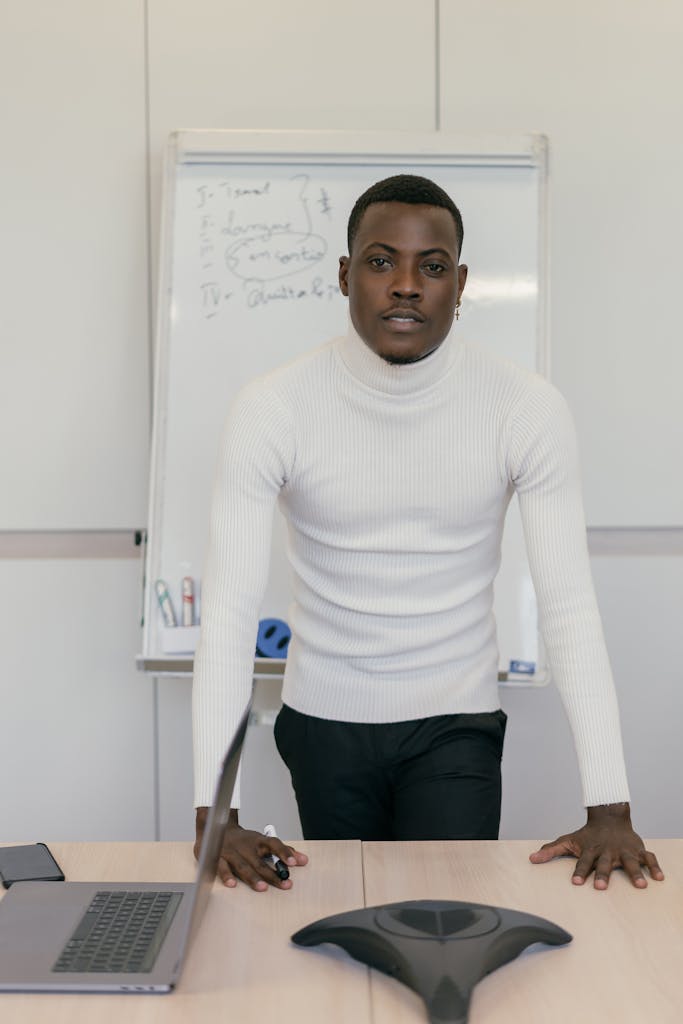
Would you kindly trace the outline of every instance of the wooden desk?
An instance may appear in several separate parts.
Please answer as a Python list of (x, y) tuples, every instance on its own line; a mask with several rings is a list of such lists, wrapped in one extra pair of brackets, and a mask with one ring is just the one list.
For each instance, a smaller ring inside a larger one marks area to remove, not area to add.
[[(470, 1024), (563, 1024), (574, 1021), (584, 1024), (680, 1024), (683, 1019), (683, 840), (659, 840), (651, 842), (667, 879), (662, 883), (650, 881), (647, 890), (635, 890), (621, 872), (612, 877), (607, 891), (596, 891), (590, 883), (578, 888), (570, 883), (573, 860), (563, 859), (539, 866), (528, 863), (528, 854), (540, 844), (533, 841), (509, 841), (470, 843), (363, 843), (366, 906), (418, 898), (465, 900), (517, 909), (545, 917), (569, 931), (575, 938), (566, 947), (539, 947), (494, 972), (476, 987), (471, 1004)], [(414, 1024), (425, 1019), (422, 1001), (409, 990), (377, 972), (370, 973), (374, 1024)]]
[[(4, 1024), (111, 1024), (267, 1024), (271, 1022), (316, 1024), (371, 1024), (368, 969), (334, 947), (325, 946), (325, 954), (301, 949), (288, 942), (291, 933), (318, 918), (364, 905), (360, 842), (301, 842), (296, 845), (309, 854), (311, 865), (294, 872), (295, 889), (254, 893), (242, 884), (232, 891), (217, 883), (176, 992), (166, 995), (30, 995), (0, 994), (0, 1021)], [(69, 881), (186, 881), (194, 878), (196, 866), (190, 843), (48, 843)]]
[[(335, 946), (300, 949), (288, 943), (293, 931), (321, 917), (362, 906), (422, 898), (462, 899), (524, 910), (551, 919), (575, 935), (571, 945), (527, 953), (492, 974), (475, 989), (469, 1024), (564, 1024), (576, 1020), (584, 1024), (679, 1024), (683, 1017), (683, 840), (652, 841), (668, 880), (636, 892), (621, 874), (614, 876), (606, 893), (570, 885), (571, 862), (563, 860), (537, 867), (528, 862), (528, 853), (538, 845), (533, 840), (483, 843), (297, 843), (311, 857), (308, 867), (294, 871), (294, 890), (255, 894), (243, 886), (231, 891), (217, 885), (177, 991), (169, 996), (0, 995), (1, 1024), (121, 1024), (204, 1024), (265, 1024), (426, 1024), (422, 1001), (404, 986), (353, 961)], [(193, 877), (195, 867), (189, 843), (53, 843), (51, 847), (70, 880), (184, 881)]]

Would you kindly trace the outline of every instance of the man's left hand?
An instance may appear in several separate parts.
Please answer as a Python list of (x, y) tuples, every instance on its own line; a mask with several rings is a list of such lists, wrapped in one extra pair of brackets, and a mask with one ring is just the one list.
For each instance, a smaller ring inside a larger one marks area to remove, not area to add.
[(582, 886), (591, 872), (595, 872), (594, 885), (596, 889), (607, 889), (611, 872), (616, 868), (623, 868), (636, 888), (646, 888), (648, 883), (642, 869), (646, 866), (652, 879), (660, 881), (665, 877), (654, 854), (645, 849), (642, 839), (633, 829), (630, 817), (630, 806), (627, 802), (587, 807), (587, 823), (575, 832), (561, 836), (553, 842), (545, 844), (529, 856), (532, 863), (544, 863), (558, 856), (569, 855), (576, 857), (577, 861), (572, 878), (574, 884)]

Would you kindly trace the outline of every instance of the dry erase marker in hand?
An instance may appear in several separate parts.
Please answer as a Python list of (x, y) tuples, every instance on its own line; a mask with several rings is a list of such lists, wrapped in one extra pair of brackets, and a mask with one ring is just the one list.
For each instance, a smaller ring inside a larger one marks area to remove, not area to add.
[[(289, 871), (285, 863), (274, 855), (270, 854), (265, 859), (269, 860), (277, 874), (279, 879), (283, 881), (289, 879)], [(263, 829), (263, 834), (271, 838), (277, 838), (277, 834), (274, 827), (269, 823)]]
[(194, 585), (191, 577), (185, 576), (182, 581), (182, 622), (183, 626), (190, 626), (194, 625)]
[(167, 627), (175, 627), (177, 623), (176, 617), (166, 584), (162, 579), (158, 579), (155, 584), (155, 589), (163, 617), (164, 623)]

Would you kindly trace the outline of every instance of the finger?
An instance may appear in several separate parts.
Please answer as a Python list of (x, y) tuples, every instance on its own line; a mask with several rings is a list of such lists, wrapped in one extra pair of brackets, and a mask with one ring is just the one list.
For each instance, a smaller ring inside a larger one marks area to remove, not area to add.
[(264, 846), (264, 851), (263, 855), (266, 856), (271, 853), (290, 866), (302, 866), (308, 863), (308, 859), (307, 855), (288, 845), (284, 844), (276, 837), (267, 840)]
[(594, 887), (599, 890), (603, 890), (607, 889), (612, 871), (614, 867), (614, 862), (612, 856), (606, 853), (602, 853), (597, 859), (595, 866), (595, 870)]
[(576, 851), (572, 842), (568, 837), (562, 836), (552, 842), (544, 844), (536, 851), (531, 854), (529, 859), (533, 863), (545, 863), (558, 856), (571, 855), (576, 856)]
[[(284, 846), (276, 839), (264, 847), (258, 846), (258, 861), (253, 865), (263, 876), (268, 883), (283, 889), (292, 888), (287, 871), (284, 879), (280, 872), (283, 864), (296, 865), (296, 861), (287, 854), (291, 847)], [(264, 867), (266, 872), (261, 872)]]
[(664, 874), (658, 863), (656, 856), (651, 851), (644, 851), (643, 856), (643, 862), (647, 867), (652, 878), (659, 881), (664, 880)]
[(255, 866), (242, 856), (233, 850), (230, 851), (229, 864), (233, 874), (238, 879), (248, 885), (255, 891), (266, 891), (268, 887), (268, 882), (269, 878), (265, 862), (259, 860)]
[(288, 889), (292, 887), (292, 881), (288, 878), (283, 880), (278, 873), (275, 867), (270, 860), (265, 860), (264, 862), (266, 870), (270, 872), (267, 878), (268, 884), (281, 889)]
[(636, 855), (628, 853), (622, 853), (621, 862), (624, 870), (635, 887), (639, 888), (643, 888), (647, 887), (647, 881), (641, 869), (641, 861)]
[[(266, 852), (251, 859), (251, 856), (235, 854), (233, 858), (233, 865), (238, 872), (239, 877), (257, 891), (265, 891), (268, 885), (286, 890), (292, 887), (292, 882), (287, 878), (282, 880), (271, 858), (276, 855)], [(239, 859), (239, 869), (237, 863)]]
[(587, 849), (582, 852), (578, 859), (572, 875), (572, 883), (579, 885), (583, 884), (593, 870), (595, 863), (595, 852), (591, 849)]
[(284, 858), (289, 866), (305, 866), (308, 862), (308, 856), (304, 853), (292, 847), (287, 847), (287, 856)]
[(224, 885), (233, 888), (237, 886), (237, 881), (232, 872), (228, 861), (224, 858), (220, 856), (218, 863), (218, 875)]

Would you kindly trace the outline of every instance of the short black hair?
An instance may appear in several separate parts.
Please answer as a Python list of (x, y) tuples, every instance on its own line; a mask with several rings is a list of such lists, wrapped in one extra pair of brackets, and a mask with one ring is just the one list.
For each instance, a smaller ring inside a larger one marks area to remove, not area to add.
[(459, 252), (462, 248), (464, 233), (462, 218), (459, 210), (449, 195), (438, 185), (429, 179), (421, 176), (409, 174), (398, 174), (382, 180), (369, 187), (356, 201), (350, 215), (347, 230), (347, 245), (350, 254), (361, 220), (368, 207), (376, 203), (387, 202), (397, 202), (418, 205), (427, 205), (445, 208), (450, 212), (455, 222)]

